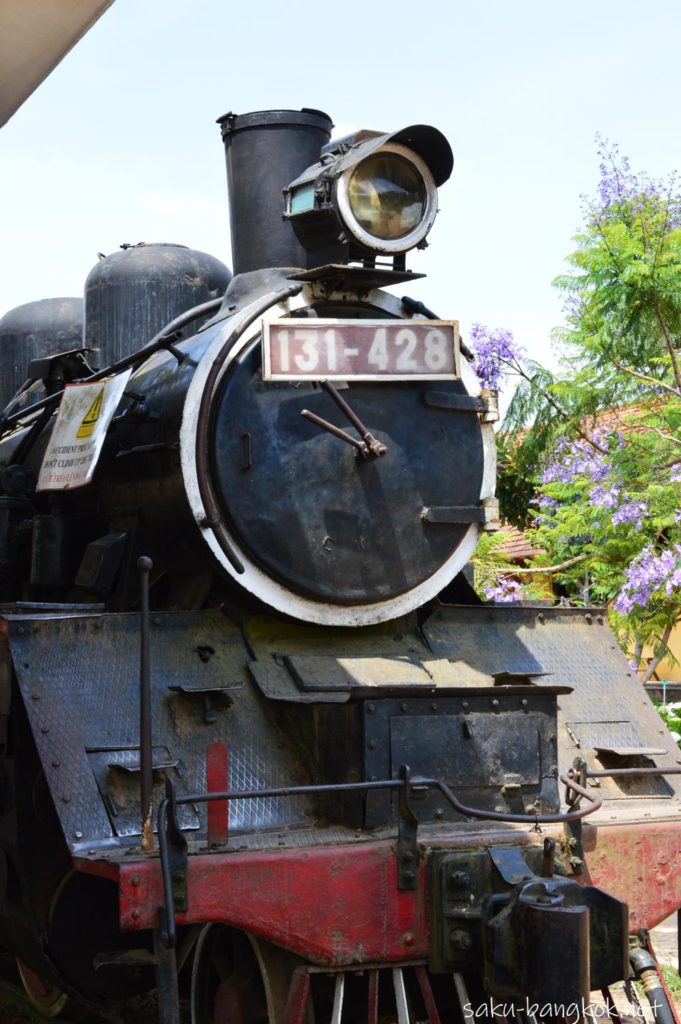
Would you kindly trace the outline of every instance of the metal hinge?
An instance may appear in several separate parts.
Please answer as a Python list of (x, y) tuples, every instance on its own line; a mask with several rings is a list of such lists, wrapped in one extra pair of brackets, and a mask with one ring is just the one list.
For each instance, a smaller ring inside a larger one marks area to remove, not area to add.
[(498, 499), (492, 498), (486, 498), (481, 501), (479, 505), (469, 506), (426, 506), (422, 508), (420, 515), (422, 521), (432, 524), (460, 524), (481, 523), (483, 531), (492, 532), (500, 528)]

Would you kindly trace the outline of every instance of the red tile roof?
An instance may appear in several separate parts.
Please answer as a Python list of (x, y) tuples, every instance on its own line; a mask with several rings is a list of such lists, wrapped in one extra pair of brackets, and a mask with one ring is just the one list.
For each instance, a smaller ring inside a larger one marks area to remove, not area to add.
[(541, 553), (541, 549), (534, 548), (524, 534), (515, 527), (507, 524), (501, 527), (500, 533), (504, 538), (501, 548), (511, 561), (516, 562), (521, 562)]

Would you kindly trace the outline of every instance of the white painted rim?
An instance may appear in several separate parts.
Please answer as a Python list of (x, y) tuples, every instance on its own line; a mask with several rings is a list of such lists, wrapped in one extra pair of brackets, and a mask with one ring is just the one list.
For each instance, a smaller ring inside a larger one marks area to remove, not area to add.
[(349, 199), (349, 182), (362, 161), (352, 165), (343, 172), (337, 181), (336, 190), (338, 209), (344, 224), (357, 241), (368, 249), (380, 253), (394, 254), (406, 252), (418, 245), (429, 233), (437, 214), (437, 189), (430, 169), (423, 159), (411, 149), (395, 143), (389, 143), (368, 154), (367, 160), (384, 153), (400, 156), (413, 165), (421, 176), (426, 187), (426, 206), (422, 220), (411, 232), (396, 239), (382, 239), (363, 228), (356, 218)]
[[(306, 622), (334, 626), (352, 626), (371, 625), (397, 618), (421, 606), (436, 596), (466, 564), (476, 549), (481, 531), (481, 524), (471, 524), (455, 552), (433, 575), (412, 590), (388, 600), (359, 605), (332, 604), (303, 597), (269, 577), (253, 560), (234, 535), (227, 531), (230, 545), (244, 567), (244, 573), (238, 573), (231, 564), (211, 527), (206, 524), (207, 513), (201, 497), (197, 472), (196, 443), (199, 411), (207, 379), (214, 361), (228, 343), (230, 338), (249, 318), (263, 299), (259, 299), (221, 327), (201, 359), (187, 391), (180, 434), (180, 458), (185, 490), (197, 526), (217, 562), (227, 574), (248, 592), (275, 610)], [(259, 333), (262, 321), (276, 319), (309, 304), (309, 293), (307, 289), (299, 295), (275, 304), (248, 327), (225, 360), (215, 384), (215, 390), (235, 359)], [(493, 496), (496, 462), (495, 446), (491, 425), (481, 424), (483, 443), (483, 470), (480, 499)], [(365, 301), (397, 314), (401, 309), (400, 299), (385, 293), (378, 293)]]

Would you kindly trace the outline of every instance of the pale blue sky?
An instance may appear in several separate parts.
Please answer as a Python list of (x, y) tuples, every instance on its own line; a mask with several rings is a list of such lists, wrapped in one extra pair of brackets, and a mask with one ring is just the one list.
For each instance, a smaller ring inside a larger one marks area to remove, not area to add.
[(443, 317), (460, 319), (464, 335), (474, 320), (508, 327), (536, 358), (548, 349), (551, 328), (560, 322), (560, 298), (551, 286), (580, 221), (580, 193), (593, 192), (597, 180), (596, 131), (617, 142), (636, 167), (657, 176), (681, 165), (680, 102), (681, 14), (674, 0), (646, 5), (625, 0), (574, 0), (570, 3), (437, 0), (422, 4), (348, 1), (335, 5), (169, 0), (118, 0), (0, 132), (0, 211), (4, 252), (0, 289), (0, 314), (22, 302), (55, 295), (79, 294), (98, 251), (111, 252), (122, 242), (184, 242), (230, 262), (223, 149), (215, 119), (226, 111), (309, 106), (328, 111), (342, 132), (354, 126), (393, 131), (415, 122), (433, 123), (448, 136), (455, 154), (455, 172), (440, 194), (440, 210), (426, 254), (414, 256), (409, 266), (430, 276), (409, 290)]

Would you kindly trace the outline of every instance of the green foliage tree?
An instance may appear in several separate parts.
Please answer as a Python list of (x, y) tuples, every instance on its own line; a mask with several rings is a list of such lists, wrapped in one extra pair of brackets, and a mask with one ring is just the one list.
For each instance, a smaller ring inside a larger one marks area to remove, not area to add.
[[(502, 373), (517, 378), (517, 387), (500, 434), (502, 514), (511, 522), (530, 527), (532, 544), (546, 552), (529, 571), (542, 563), (570, 600), (609, 604), (614, 625), (624, 646), (639, 663), (644, 646), (652, 646), (655, 655), (646, 672), (649, 676), (666, 651), (671, 631), (681, 618), (681, 192), (675, 175), (662, 182), (634, 173), (616, 148), (599, 138), (600, 178), (597, 197), (584, 203), (584, 219), (575, 250), (568, 259), (569, 271), (554, 282), (565, 294), (565, 325), (555, 332), (562, 357), (561, 372), (554, 374), (522, 359), (508, 332), (488, 330), (477, 324), (472, 337), (478, 356), (477, 370), (484, 384), (497, 383)], [(496, 351), (496, 382), (490, 381), (488, 369)], [(511, 577), (502, 569), (497, 576), (500, 582)]]

